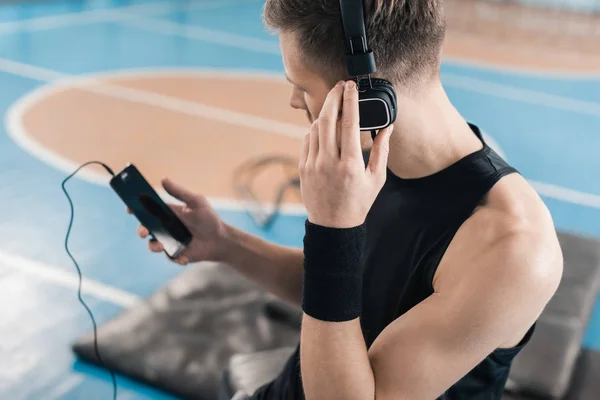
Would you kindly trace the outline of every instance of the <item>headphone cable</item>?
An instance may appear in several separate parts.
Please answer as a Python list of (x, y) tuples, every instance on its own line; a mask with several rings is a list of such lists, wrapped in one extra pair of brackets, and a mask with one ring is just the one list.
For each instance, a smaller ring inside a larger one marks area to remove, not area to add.
[[(247, 161), (238, 166), (233, 174), (233, 183), (234, 189), (241, 198), (247, 201), (246, 211), (254, 221), (256, 225), (264, 229), (268, 229), (273, 224), (280, 214), (284, 196), (289, 188), (300, 188), (300, 181), (296, 170), (298, 161), (286, 156), (273, 155), (275, 156), (265, 156)], [(294, 174), (278, 186), (272, 210), (267, 211), (262, 203), (256, 196), (251, 188), (253, 182), (258, 174), (272, 164), (280, 164), (285, 167), (293, 167)]]
[(117, 400), (117, 385), (115, 373), (107, 367), (102, 357), (101, 357), (98, 345), (97, 326), (93, 313), (83, 299), (81, 294), (82, 284), (82, 275), (80, 267), (71, 253), (68, 247), (68, 242), (74, 219), (74, 208), (73, 203), (65, 187), (66, 183), (84, 167), (91, 164), (98, 164), (104, 167), (112, 177), (116, 174), (106, 164), (96, 161), (91, 161), (85, 163), (78, 168), (62, 182), (62, 189), (66, 196), (70, 205), (70, 210), (71, 214), (65, 241), (65, 249), (76, 268), (79, 277), (78, 284), (78, 297), (79, 301), (83, 306), (89, 315), (93, 325), (93, 339), (95, 355), (105, 369), (109, 371), (112, 380), (113, 392), (113, 400)]

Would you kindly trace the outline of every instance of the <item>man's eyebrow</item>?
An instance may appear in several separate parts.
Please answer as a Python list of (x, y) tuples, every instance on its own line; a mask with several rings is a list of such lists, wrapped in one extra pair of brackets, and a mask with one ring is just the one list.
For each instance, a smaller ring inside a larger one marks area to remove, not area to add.
[(302, 90), (304, 90), (301, 86), (292, 81), (288, 75), (286, 74), (288, 73), (284, 73), (285, 77), (286, 78), (288, 82), (297, 87), (301, 89)]

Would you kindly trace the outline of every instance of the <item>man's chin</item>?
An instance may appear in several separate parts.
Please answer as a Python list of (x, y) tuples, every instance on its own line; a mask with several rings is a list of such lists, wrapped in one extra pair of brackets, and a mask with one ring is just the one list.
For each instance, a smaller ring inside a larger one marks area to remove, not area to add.
[(360, 140), (361, 138), (361, 148), (363, 152), (367, 152), (371, 150), (373, 146), (373, 142), (370, 131), (361, 131)]
[[(373, 141), (370, 132), (366, 131), (361, 131), (360, 138), (360, 144), (362, 152), (368, 152), (372, 149), (373, 145)], [(341, 146), (341, 139), (338, 135), (337, 140), (338, 146)]]

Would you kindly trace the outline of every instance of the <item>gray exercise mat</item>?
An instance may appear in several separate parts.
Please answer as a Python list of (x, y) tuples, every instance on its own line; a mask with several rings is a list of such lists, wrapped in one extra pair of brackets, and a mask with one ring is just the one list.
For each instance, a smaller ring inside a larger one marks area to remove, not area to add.
[[(99, 340), (101, 355), (109, 367), (123, 374), (186, 399), (212, 400), (217, 398), (223, 371), (232, 355), (298, 344), (298, 330), (291, 326), (275, 322), (264, 314), (264, 304), (271, 298), (258, 287), (225, 265), (211, 264), (201, 264), (187, 270), (175, 278), (145, 302), (130, 309), (99, 328)], [(75, 352), (85, 360), (97, 363), (91, 334), (78, 340), (73, 347)]]
[(580, 355), (583, 340), (593, 308), (597, 300), (600, 287), (600, 245), (599, 241), (562, 233), (559, 237), (564, 259), (564, 269), (560, 286), (540, 317), (532, 340), (514, 360), (506, 390), (513, 392), (534, 394), (547, 399), (563, 399), (568, 392), (573, 376), (577, 361)]
[[(134, 307), (100, 328), (99, 337), (102, 355), (110, 367), (122, 373), (184, 398), (210, 400), (218, 398), (223, 372), (232, 356), (297, 345), (299, 316), (293, 309), (287, 311), (293, 324), (276, 323), (271, 317), (287, 310), (265, 313), (265, 306), (273, 298), (227, 266), (208, 264), (191, 268), (175, 278), (143, 304)], [(559, 234), (565, 262), (564, 274), (559, 290), (542, 315), (531, 342), (515, 360), (507, 387), (508, 395), (533, 394), (546, 398), (561, 399), (569, 388), (582, 343), (582, 339), (600, 286), (600, 244), (596, 241), (566, 234)], [(74, 345), (75, 351), (85, 359), (95, 361), (91, 336), (87, 335)]]

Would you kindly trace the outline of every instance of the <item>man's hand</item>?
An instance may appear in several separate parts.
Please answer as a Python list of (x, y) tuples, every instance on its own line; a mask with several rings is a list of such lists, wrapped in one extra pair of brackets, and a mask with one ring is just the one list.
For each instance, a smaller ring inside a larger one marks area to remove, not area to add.
[[(162, 183), (165, 190), (173, 197), (183, 202), (182, 205), (173, 204), (169, 205), (175, 213), (187, 227), (193, 235), (192, 241), (178, 258), (174, 261), (181, 265), (186, 265), (191, 262), (208, 261), (221, 261), (223, 257), (223, 245), (225, 238), (226, 227), (204, 196), (193, 193), (165, 178)], [(151, 251), (159, 253), (163, 251), (163, 245), (155, 240), (150, 240), (148, 246)], [(143, 226), (139, 226), (137, 232), (139, 237), (146, 239), (149, 235), (149, 230)]]
[[(343, 80), (330, 91), (318, 119), (313, 124), (310, 132), (306, 136), (299, 163), (302, 196), (308, 213), (308, 219), (311, 223), (327, 227), (348, 228), (361, 225), (385, 181), (389, 147), (389, 141), (393, 126), (381, 130), (375, 140), (368, 165), (365, 169), (360, 140), (358, 93), (355, 82), (349, 81), (344, 85)], [(340, 145), (338, 145), (336, 137), (339, 130), (340, 136)]]

